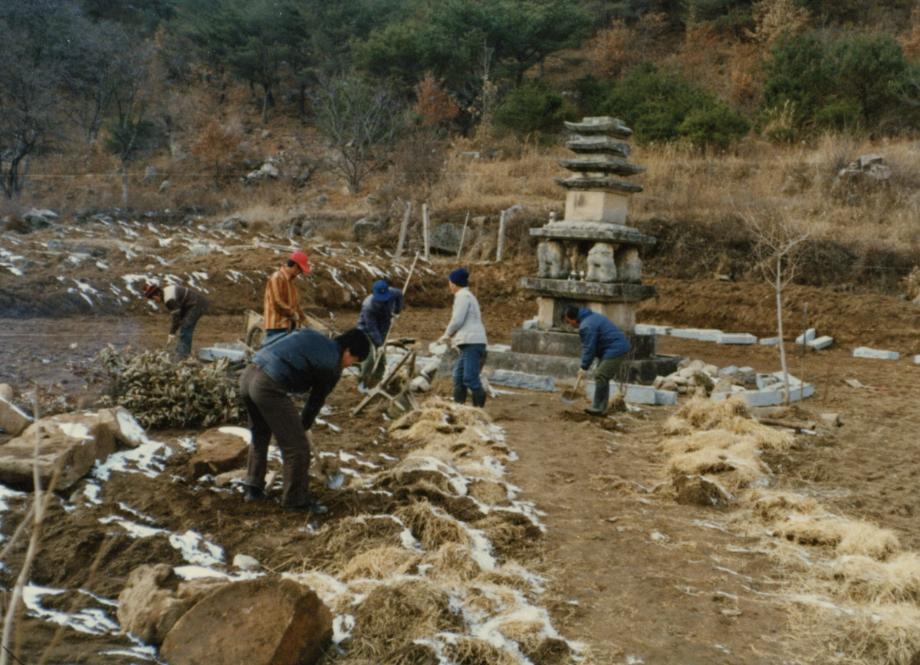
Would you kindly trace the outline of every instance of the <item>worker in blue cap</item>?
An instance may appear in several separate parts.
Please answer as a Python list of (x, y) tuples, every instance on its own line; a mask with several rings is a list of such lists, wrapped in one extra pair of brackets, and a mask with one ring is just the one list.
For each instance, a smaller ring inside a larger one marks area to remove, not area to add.
[(481, 368), (485, 360), (487, 341), (486, 332), (483, 325), (478, 301), (469, 288), (469, 271), (462, 267), (454, 270), (449, 274), (448, 286), (454, 297), (451, 319), (439, 342), (444, 343), (451, 341), (461, 352), (453, 370), (453, 398), (455, 402), (462, 404), (466, 401), (467, 393), (471, 395), (473, 407), (485, 407), (486, 395), (480, 377)]
[(371, 387), (381, 379), (386, 369), (385, 358), (375, 365), (377, 354), (384, 352), (381, 347), (393, 322), (397, 319), (403, 308), (404, 295), (401, 289), (390, 286), (384, 278), (374, 282), (371, 293), (363, 301), (357, 328), (367, 333), (372, 345), (371, 351), (361, 365), (361, 384), (366, 388)]

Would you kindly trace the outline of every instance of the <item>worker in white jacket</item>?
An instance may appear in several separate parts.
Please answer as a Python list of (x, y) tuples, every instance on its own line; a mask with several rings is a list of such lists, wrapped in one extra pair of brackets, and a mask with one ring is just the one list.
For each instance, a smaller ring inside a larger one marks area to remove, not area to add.
[(472, 402), (475, 407), (485, 406), (486, 395), (480, 380), (480, 371), (485, 359), (487, 339), (485, 329), (482, 323), (479, 303), (468, 287), (470, 274), (466, 268), (458, 268), (449, 274), (449, 287), (454, 296), (452, 316), (445, 332), (439, 341), (446, 344), (451, 339), (461, 352), (453, 370), (454, 401), (461, 404), (465, 402), (468, 390), (472, 395)]

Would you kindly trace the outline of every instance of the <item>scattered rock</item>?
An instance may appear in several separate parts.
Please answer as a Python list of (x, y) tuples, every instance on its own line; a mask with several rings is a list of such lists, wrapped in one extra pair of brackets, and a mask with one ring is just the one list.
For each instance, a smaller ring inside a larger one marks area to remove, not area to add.
[(259, 169), (249, 172), (243, 179), (244, 184), (249, 185), (266, 180), (274, 180), (279, 178), (280, 172), (277, 166), (270, 160), (262, 164)]
[(205, 474), (217, 474), (236, 469), (245, 464), (248, 454), (250, 431), (240, 427), (222, 427), (207, 430), (196, 438), (196, 450), (188, 462), (189, 471), (192, 477), (198, 477)]
[(260, 562), (255, 558), (245, 554), (238, 553), (233, 557), (232, 565), (240, 570), (251, 571), (259, 570), (261, 566)]
[(248, 221), (239, 216), (229, 216), (223, 220), (218, 224), (218, 228), (227, 231), (239, 231), (248, 228)]
[(427, 392), (431, 390), (431, 385), (427, 378), (423, 376), (416, 376), (410, 383), (410, 389), (415, 392)]
[(379, 219), (363, 218), (356, 221), (353, 225), (352, 229), (355, 239), (360, 242), (364, 240), (369, 236), (373, 234), (378, 233), (383, 230), (383, 224)]
[(159, 193), (163, 193), (167, 192), (170, 188), (171, 186), (171, 182), (167, 179), (162, 182), (159, 187), (158, 190)]
[(178, 587), (178, 580), (169, 564), (161, 564), (152, 565), (146, 564), (134, 569), (129, 575), (125, 586), (118, 598), (117, 616), (123, 632), (133, 634), (145, 643), (156, 645), (161, 644), (166, 635), (179, 619), (189, 608), (188, 603), (178, 598), (175, 591)]
[(245, 478), (247, 474), (247, 470), (244, 468), (242, 469), (236, 469), (216, 475), (214, 481), (215, 485), (219, 487), (229, 487), (235, 483), (233, 482), (242, 482)]
[(455, 255), (460, 247), (460, 240), (462, 233), (462, 225), (450, 223), (441, 223), (434, 227), (431, 233), (430, 240), (430, 248), (434, 251)]
[(42, 419), (29, 425), (19, 436), (0, 447), (0, 482), (16, 489), (31, 490), (33, 483), (33, 458), (35, 446), (35, 436), (39, 437), (38, 465), (40, 481), (45, 488), (59, 467), (60, 471), (56, 489), (67, 490), (76, 484), (92, 467), (97, 459), (103, 459), (115, 451), (115, 437), (112, 427), (113, 415), (104, 411), (98, 413), (60, 414)]
[(821, 420), (826, 424), (832, 427), (839, 427), (843, 425), (841, 417), (839, 413), (828, 412), (826, 413), (821, 413), (820, 416)]
[[(12, 403), (12, 390), (8, 398), (0, 394), (0, 429), (13, 436), (18, 436), (22, 431), (28, 427), (32, 420), (27, 414)], [(3, 386), (10, 387), (4, 383)]]
[(57, 213), (48, 209), (37, 209), (33, 208), (22, 215), (22, 220), (25, 226), (25, 230), (32, 231), (48, 227), (60, 217)]
[(681, 475), (674, 478), (674, 487), (677, 493), (677, 502), (681, 504), (719, 507), (727, 505), (733, 500), (733, 496), (714, 479), (704, 476)]
[(274, 577), (263, 577), (258, 579), (231, 583), (218, 589), (204, 598), (182, 616), (167, 634), (160, 651), (161, 657), (172, 665), (239, 665), (309, 665), (316, 662), (321, 655), (322, 649), (332, 636), (332, 618), (330, 612), (313, 591), (291, 580)]

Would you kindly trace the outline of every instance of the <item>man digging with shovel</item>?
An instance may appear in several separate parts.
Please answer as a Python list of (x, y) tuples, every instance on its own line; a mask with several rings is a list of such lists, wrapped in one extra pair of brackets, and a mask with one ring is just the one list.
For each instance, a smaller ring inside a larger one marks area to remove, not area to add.
[[(273, 433), (281, 451), (283, 462), (283, 488), (281, 504), (285, 510), (323, 514), (327, 508), (312, 501), (308, 491), (308, 476), (310, 460), (310, 445), (307, 433), (328, 396), (339, 380), (343, 370), (367, 357), (370, 345), (367, 335), (358, 329), (352, 329), (332, 339), (311, 329), (292, 332), (268, 345), (256, 353), (240, 378), (240, 393), (249, 415), (251, 438), (244, 501), (265, 499), (265, 480), (269, 443)], [(310, 393), (300, 416), (287, 393)]]
[(630, 344), (624, 333), (606, 317), (587, 308), (568, 306), (564, 311), (563, 320), (567, 325), (578, 329), (582, 347), (581, 363), (577, 378), (576, 385), (581, 383), (595, 358), (599, 360), (595, 375), (595, 388), (593, 405), (585, 410), (588, 414), (602, 416), (607, 412), (609, 396), (609, 382), (614, 378), (619, 364), (616, 360), (630, 351)]

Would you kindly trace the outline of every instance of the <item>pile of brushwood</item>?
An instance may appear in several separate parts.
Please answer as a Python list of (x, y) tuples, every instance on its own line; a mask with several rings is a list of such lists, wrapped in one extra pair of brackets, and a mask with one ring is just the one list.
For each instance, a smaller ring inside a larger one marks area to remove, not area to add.
[(244, 410), (238, 392), (236, 375), (224, 359), (208, 364), (202, 364), (192, 359), (177, 361), (165, 352), (146, 351), (136, 354), (121, 352), (110, 345), (99, 353), (99, 363), (107, 378), (106, 402), (128, 408), (145, 428), (161, 429), (165, 428), (206, 427), (223, 424), (243, 422)]

